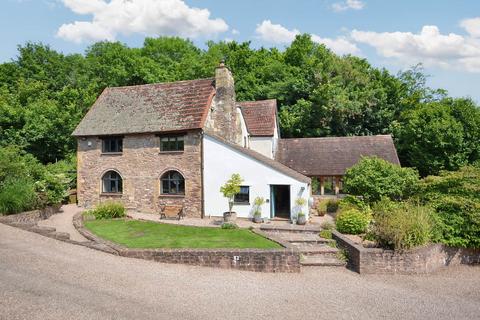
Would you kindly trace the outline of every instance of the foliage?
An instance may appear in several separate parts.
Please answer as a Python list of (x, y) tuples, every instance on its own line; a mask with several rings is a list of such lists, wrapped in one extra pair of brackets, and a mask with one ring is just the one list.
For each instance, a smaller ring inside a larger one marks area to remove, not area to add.
[(395, 134), (400, 155), (403, 163), (417, 168), (422, 176), (430, 174), (437, 174), (442, 170), (456, 170), (463, 165), (473, 162), (480, 158), (480, 111), (470, 99), (445, 99), (440, 101), (423, 104), (414, 109), (402, 114), (401, 123), (395, 130)]
[(357, 164), (347, 170), (344, 179), (344, 190), (353, 195), (362, 196), (366, 202), (371, 203), (380, 200), (381, 196), (386, 196), (394, 200), (399, 200), (406, 199), (417, 191), (419, 177), (417, 171), (411, 168), (404, 168), (377, 157), (363, 157)]
[(329, 213), (333, 213), (337, 212), (339, 205), (338, 201), (335, 199), (328, 199), (327, 203), (326, 204), (326, 211)]
[(439, 176), (429, 176), (422, 180), (419, 196), (423, 202), (432, 206), (436, 212), (440, 241), (448, 245), (462, 247), (480, 247), (480, 166), (466, 166), (455, 172), (441, 172)]
[(243, 180), (239, 174), (232, 174), (231, 178), (222, 186), (221, 185), (220, 191), (223, 195), (224, 197), (228, 199), (229, 211), (229, 212), (233, 212), (232, 211), (234, 200), (234, 196), (240, 192), (240, 187)]
[(381, 246), (397, 250), (407, 249), (426, 244), (434, 238), (434, 219), (433, 212), (431, 208), (411, 201), (398, 203), (393, 202), (387, 198), (383, 198), (380, 202), (375, 205), (373, 209), (374, 213), (374, 221), (371, 233), (372, 233), (375, 239)]
[(365, 233), (370, 222), (371, 218), (370, 213), (363, 212), (357, 209), (352, 208), (341, 212), (336, 216), (336, 228), (339, 232), (349, 234), (358, 234)]
[(332, 223), (328, 221), (325, 221), (321, 223), (321, 228), (324, 230), (331, 230), (335, 228), (335, 225)]
[(358, 197), (349, 195), (340, 200), (338, 203), (338, 208), (339, 212), (351, 209), (356, 209), (365, 212), (370, 212), (371, 210), (369, 204), (366, 203)]
[(221, 229), (237, 229), (239, 228), (237, 224), (229, 222), (228, 222), (221, 224)]
[(317, 210), (319, 215), (324, 215), (327, 211), (327, 204), (328, 200), (322, 199), (324, 200), (320, 200), (317, 204)]
[(326, 239), (332, 239), (332, 232), (329, 228), (328, 230), (321, 230), (319, 234), (320, 237)]
[(261, 216), (261, 208), (264, 203), (265, 205), (265, 199), (262, 197), (256, 197), (254, 200), (254, 207), (255, 205), (254, 212), (254, 216), (258, 217)]
[(40, 163), (32, 156), (15, 147), (0, 147), (0, 191), (2, 204), (0, 207), (0, 213), (14, 213), (26, 210), (30, 210), (56, 204), (61, 203), (67, 194), (68, 182), (60, 170), (54, 171), (50, 171), (48, 166), (44, 166)]
[(295, 201), (295, 203), (297, 207), (298, 212), (297, 213), (297, 217), (303, 217), (307, 215), (303, 212), (303, 206), (307, 203), (306, 199), (302, 198), (303, 197), (298, 197)]
[(226, 230), (219, 228), (186, 226), (134, 220), (94, 220), (92, 221), (85, 221), (85, 227), (98, 236), (130, 248), (256, 248), (273, 249), (282, 248), (280, 245), (249, 230), (245, 229)]
[(102, 203), (97, 206), (92, 210), (91, 210), (87, 213), (95, 215), (95, 219), (103, 220), (101, 219), (109, 219), (122, 218), (126, 216), (126, 211), (124, 206), (122, 203), (110, 201), (106, 202)]
[(0, 213), (5, 214), (13, 214), (32, 209), (36, 206), (37, 196), (35, 192), (33, 183), (29, 180), (25, 179), (16, 179), (8, 181), (0, 190)]

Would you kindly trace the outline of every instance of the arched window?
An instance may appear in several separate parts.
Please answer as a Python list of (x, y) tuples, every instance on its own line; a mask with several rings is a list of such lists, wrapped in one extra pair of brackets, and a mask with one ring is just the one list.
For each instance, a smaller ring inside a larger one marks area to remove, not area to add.
[(162, 175), (161, 180), (161, 193), (163, 194), (180, 195), (184, 195), (185, 193), (185, 182), (183, 177), (179, 172), (175, 171), (172, 170), (167, 172)]
[(112, 170), (105, 173), (102, 178), (102, 192), (105, 193), (122, 193), (123, 189), (123, 185), (121, 175), (115, 171)]

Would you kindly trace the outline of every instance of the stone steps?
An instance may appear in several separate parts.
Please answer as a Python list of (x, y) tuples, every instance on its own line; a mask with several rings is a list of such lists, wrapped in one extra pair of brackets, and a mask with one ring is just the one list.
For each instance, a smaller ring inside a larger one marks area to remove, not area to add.
[(340, 267), (344, 267), (346, 266), (346, 262), (339, 259), (336, 256), (334, 257), (322, 255), (316, 255), (312, 256), (302, 256), (301, 260), (300, 261), (301, 265), (306, 267), (309, 266), (319, 266)]
[(270, 234), (287, 242), (301, 252), (301, 266), (313, 266), (346, 267), (346, 261), (344, 261), (340, 258), (340, 250), (335, 246), (336, 242), (332, 239), (326, 239), (319, 236), (319, 233), (321, 229), (319, 226), (312, 225), (306, 226), (288, 225), (282, 226), (263, 225), (259, 228), (266, 233)]

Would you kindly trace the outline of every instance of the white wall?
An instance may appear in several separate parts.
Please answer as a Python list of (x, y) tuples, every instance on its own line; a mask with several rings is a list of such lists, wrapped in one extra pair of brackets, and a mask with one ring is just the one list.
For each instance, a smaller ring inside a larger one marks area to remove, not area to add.
[[(253, 200), (258, 196), (265, 198), (270, 200), (270, 185), (290, 185), (291, 211), (293, 216), (299, 210), (295, 205), (295, 199), (302, 197), (308, 200), (310, 193), (309, 185), (284, 174), (249, 156), (205, 134), (203, 139), (204, 161), (204, 184), (205, 210), (205, 216), (222, 216), (224, 211), (228, 211), (228, 201), (220, 192), (220, 187), (230, 178), (233, 173), (239, 173), (244, 180), (243, 185), (250, 186), (250, 205), (234, 205), (233, 209), (237, 214), (238, 217), (252, 217)], [(262, 217), (266, 218), (270, 218), (270, 203), (267, 203), (262, 206)], [(308, 205), (305, 205), (302, 209), (308, 216)]]
[(274, 141), (273, 137), (261, 137), (251, 136), (249, 146), (250, 144), (250, 149), (260, 153), (265, 156), (271, 159), (273, 159), (273, 151)]

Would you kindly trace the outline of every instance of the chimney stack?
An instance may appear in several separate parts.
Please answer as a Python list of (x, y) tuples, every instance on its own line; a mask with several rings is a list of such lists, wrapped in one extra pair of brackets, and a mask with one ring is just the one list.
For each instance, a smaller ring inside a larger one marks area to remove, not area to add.
[(235, 94), (234, 79), (231, 72), (225, 65), (223, 59), (215, 71), (215, 81), (216, 93), (213, 107), (211, 113), (211, 127), (215, 133), (230, 142), (239, 143), (239, 138), (241, 141), (241, 128), (239, 132), (239, 120), (237, 123), (237, 111)]

